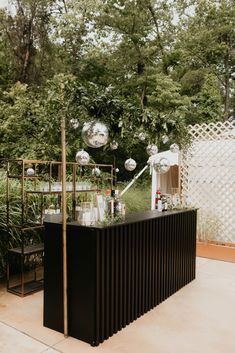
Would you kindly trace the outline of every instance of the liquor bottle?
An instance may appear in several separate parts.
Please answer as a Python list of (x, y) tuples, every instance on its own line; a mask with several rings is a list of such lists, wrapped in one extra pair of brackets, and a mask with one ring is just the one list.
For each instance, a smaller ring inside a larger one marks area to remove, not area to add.
[(111, 194), (110, 196), (111, 191), (108, 189), (109, 190), (106, 190), (104, 198), (103, 196), (104, 204), (104, 209), (108, 214), (108, 209), (109, 203), (111, 199)]
[(117, 216), (121, 215), (121, 201), (119, 197), (119, 191), (117, 190), (112, 190), (112, 193), (111, 194), (113, 198), (114, 202), (114, 216)]
[(162, 199), (162, 211), (167, 211), (168, 207), (167, 201), (167, 197), (166, 196), (162, 196), (161, 201)]
[(160, 199), (158, 202), (157, 206), (157, 210), (160, 212), (164, 211), (163, 210), (162, 200)]
[(106, 192), (106, 198), (107, 212), (109, 216), (113, 217), (114, 213), (114, 199), (113, 194), (114, 196), (114, 190), (111, 190), (111, 196), (109, 191)]
[(161, 193), (159, 189), (158, 189), (156, 193), (155, 204), (155, 209), (158, 209), (158, 203), (161, 199)]
[(55, 203), (55, 214), (60, 214), (60, 205), (57, 203)]

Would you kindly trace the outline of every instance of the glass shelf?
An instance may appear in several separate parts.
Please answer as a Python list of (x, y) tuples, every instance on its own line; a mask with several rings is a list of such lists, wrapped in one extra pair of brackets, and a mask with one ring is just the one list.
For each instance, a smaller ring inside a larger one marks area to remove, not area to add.
[[(35, 193), (38, 194), (61, 194), (62, 192), (62, 190), (58, 191), (50, 190), (52, 191), (47, 190), (49, 191), (34, 190), (36, 191), (26, 191), (26, 193), (31, 194)], [(67, 193), (71, 193), (76, 192), (76, 193), (80, 192), (84, 193), (89, 192), (97, 192), (101, 190), (99, 189), (96, 188), (96, 189), (78, 190), (72, 191), (74, 190), (66, 190)]]

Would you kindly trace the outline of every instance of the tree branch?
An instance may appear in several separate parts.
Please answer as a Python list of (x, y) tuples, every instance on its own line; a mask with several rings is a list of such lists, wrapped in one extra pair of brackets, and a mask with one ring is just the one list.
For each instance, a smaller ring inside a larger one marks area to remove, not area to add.
[(155, 26), (156, 28), (157, 37), (159, 46), (162, 56), (166, 55), (165, 54), (164, 48), (163, 46), (161, 37), (159, 29), (158, 23), (155, 12), (151, 4), (150, 3), (147, 7), (150, 12), (151, 15)]

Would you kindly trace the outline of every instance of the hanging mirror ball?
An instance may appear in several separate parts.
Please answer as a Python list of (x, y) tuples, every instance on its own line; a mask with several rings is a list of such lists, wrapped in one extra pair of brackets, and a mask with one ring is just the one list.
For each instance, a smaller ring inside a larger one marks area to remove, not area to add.
[(163, 174), (167, 172), (170, 168), (170, 163), (168, 159), (163, 157), (164, 158), (162, 158), (154, 163), (153, 166), (155, 170), (158, 174)]
[(118, 147), (118, 142), (114, 140), (111, 142), (110, 143), (110, 149), (112, 150), (116, 150)]
[(162, 141), (164, 145), (165, 144), (169, 141), (169, 137), (167, 135), (163, 135), (162, 137)]
[(97, 177), (100, 176), (101, 172), (101, 170), (97, 167), (96, 167), (92, 169), (92, 175), (97, 176)]
[(145, 133), (144, 132), (140, 132), (138, 135), (139, 140), (141, 141), (145, 141), (146, 137)]
[(155, 160), (153, 164), (153, 167), (156, 172), (159, 173), (160, 169), (160, 160), (158, 159), (159, 160)]
[(82, 130), (82, 138), (85, 144), (90, 147), (94, 148), (98, 148), (107, 144), (109, 135), (107, 126), (105, 124), (98, 121), (92, 121), (84, 124)]
[(119, 172), (119, 168), (116, 168), (115, 171), (117, 174)]
[(33, 168), (28, 168), (26, 171), (27, 176), (34, 176), (35, 172)]
[(77, 129), (79, 126), (79, 121), (77, 119), (73, 118), (71, 119), (70, 120), (70, 124), (73, 129)]
[(82, 150), (80, 152), (79, 150), (76, 154), (76, 157), (75, 158), (77, 163), (79, 163), (81, 165), (87, 165), (89, 163), (90, 157), (88, 153), (86, 151)]
[(179, 152), (179, 148), (178, 144), (174, 143), (170, 146), (170, 151), (174, 153), (178, 153)]
[(152, 144), (151, 144), (147, 146), (146, 150), (148, 155), (152, 156), (153, 155), (157, 154), (158, 152), (158, 147), (156, 145)]
[(131, 158), (130, 158), (126, 160), (124, 164), (126, 170), (131, 171), (133, 171), (136, 167), (137, 164), (135, 160)]

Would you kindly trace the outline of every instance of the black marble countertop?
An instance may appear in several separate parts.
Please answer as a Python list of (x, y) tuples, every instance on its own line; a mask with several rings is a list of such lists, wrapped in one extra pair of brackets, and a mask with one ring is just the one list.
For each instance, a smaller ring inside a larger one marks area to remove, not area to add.
[[(132, 224), (138, 222), (140, 222), (157, 218), (168, 217), (172, 216), (173, 215), (187, 212), (196, 211), (196, 209), (194, 208), (186, 208), (182, 209), (160, 212), (157, 210), (149, 210), (140, 212), (130, 213), (128, 214), (124, 217), (120, 219), (114, 220), (114, 222), (110, 222), (98, 223), (95, 225), (88, 226), (84, 226), (80, 225), (77, 221), (67, 221), (67, 226), (70, 227), (79, 227), (84, 228), (82, 227), (88, 228), (86, 227), (97, 229), (102, 229), (112, 227), (121, 226), (119, 225)], [(61, 219), (61, 215), (59, 219), (58, 216), (54, 215), (49, 217), (51, 218), (45, 219), (44, 223), (45, 225), (50, 224), (56, 224), (60, 225), (62, 224)]]

